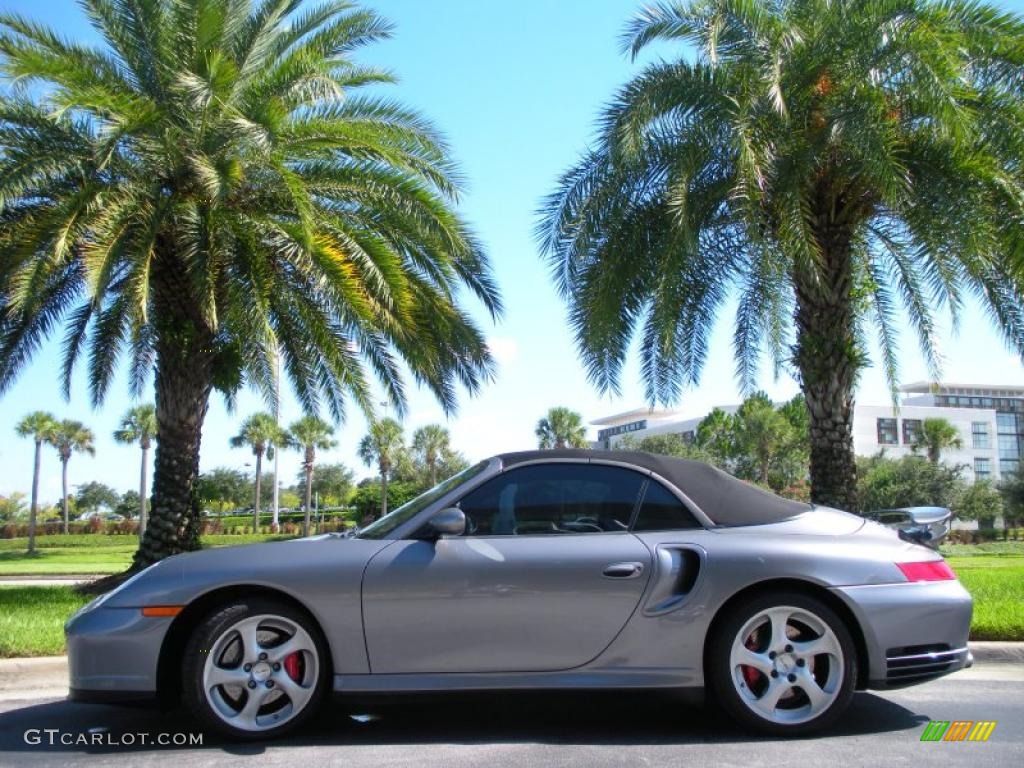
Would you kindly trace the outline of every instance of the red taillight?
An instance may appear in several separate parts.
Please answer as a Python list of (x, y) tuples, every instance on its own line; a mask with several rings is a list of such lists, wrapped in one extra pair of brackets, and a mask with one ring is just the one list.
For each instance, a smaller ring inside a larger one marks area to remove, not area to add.
[(934, 581), (951, 580), (956, 579), (956, 575), (944, 560), (936, 560), (934, 561), (895, 563), (909, 582)]

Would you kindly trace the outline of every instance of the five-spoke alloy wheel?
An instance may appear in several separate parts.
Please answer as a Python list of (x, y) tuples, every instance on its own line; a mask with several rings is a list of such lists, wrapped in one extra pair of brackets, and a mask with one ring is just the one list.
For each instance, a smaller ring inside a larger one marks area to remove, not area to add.
[(312, 713), (323, 696), (327, 678), (325, 647), (318, 628), (305, 613), (285, 604), (265, 599), (244, 600), (219, 609), (200, 623), (190, 639), (183, 664), (186, 697), (205, 723), (235, 738), (270, 738), (296, 727)]
[(722, 617), (713, 640), (707, 671), (710, 682), (722, 705), (741, 722), (762, 731), (779, 734), (801, 734), (822, 728), (835, 721), (850, 702), (856, 677), (856, 658), (852, 638), (843, 620), (822, 601), (803, 593), (761, 594), (743, 602)]

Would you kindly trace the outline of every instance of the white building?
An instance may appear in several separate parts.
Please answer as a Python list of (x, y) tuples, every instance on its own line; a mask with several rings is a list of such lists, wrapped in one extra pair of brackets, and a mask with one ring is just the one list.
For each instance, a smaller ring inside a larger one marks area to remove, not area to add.
[[(915, 433), (925, 418), (941, 417), (953, 424), (960, 432), (962, 448), (943, 451), (943, 462), (968, 466), (968, 476), (996, 480), (1018, 470), (1024, 453), (1024, 385), (973, 385), (918, 382), (900, 387), (903, 397), (898, 409), (891, 405), (855, 405), (853, 426), (854, 448), (857, 455), (872, 455), (882, 451), (894, 458), (909, 454)], [(690, 440), (703, 416), (683, 419), (678, 411), (643, 408), (598, 419), (590, 423), (600, 428), (594, 448), (613, 448), (628, 434), (639, 439), (662, 434), (678, 434)], [(726, 412), (734, 412), (738, 405), (722, 406)]]

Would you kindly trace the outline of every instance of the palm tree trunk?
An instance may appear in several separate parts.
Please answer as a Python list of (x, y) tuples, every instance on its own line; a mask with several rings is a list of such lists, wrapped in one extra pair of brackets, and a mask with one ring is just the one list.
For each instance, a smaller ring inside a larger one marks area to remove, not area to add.
[(437, 460), (435, 459), (430, 462), (429, 469), (430, 467), (430, 479), (431, 487), (437, 486)]
[[(253, 519), (253, 534), (259, 534), (260, 516), (261, 477), (262, 465), (262, 451), (256, 451), (255, 486), (254, 508)], [(278, 478), (275, 477), (275, 483)]]
[(388, 511), (388, 501), (387, 497), (388, 485), (388, 470), (381, 468), (381, 486), (382, 490), (381, 497), (381, 517), (385, 516)]
[(28, 530), (28, 554), (33, 555), (35, 551), (36, 524), (38, 505), (38, 493), (39, 477), (41, 469), (41, 456), (42, 440), (36, 437), (35, 444), (34, 469), (32, 487), (30, 512)]
[(139, 527), (139, 538), (141, 543), (146, 527), (147, 517), (147, 496), (148, 474), (148, 460), (149, 446), (144, 444), (142, 448), (142, 458), (140, 472), (140, 488), (139, 492), (140, 496)]
[[(810, 464), (811, 498), (814, 503), (850, 510), (857, 510), (856, 470), (852, 434), (854, 389), (863, 358), (855, 336), (855, 316), (851, 294), (853, 279), (851, 238), (844, 228), (825, 223), (815, 231), (822, 256), (818, 274), (812, 276), (807, 268), (795, 267), (793, 276), (796, 298), (797, 340), (794, 357), (810, 416)], [(822, 214), (817, 221), (827, 221), (829, 214)]]
[(199, 548), (200, 505), (195, 493), (195, 482), (198, 475), (201, 434), (213, 381), (214, 338), (191, 299), (192, 287), (179, 260), (164, 248), (159, 251), (152, 265), (153, 322), (156, 327), (155, 395), (157, 426), (157, 442), (153, 480), (153, 503), (142, 541), (133, 561), (133, 569), (141, 568), (170, 555)]
[(69, 516), (68, 493), (68, 467), (69, 459), (63, 456), (61, 460), (62, 466), (62, 502), (63, 524), (63, 534), (69, 535)]
[(313, 452), (311, 447), (307, 447), (305, 459), (305, 505), (303, 536), (310, 536), (310, 525), (312, 494), (313, 466), (314, 459)]

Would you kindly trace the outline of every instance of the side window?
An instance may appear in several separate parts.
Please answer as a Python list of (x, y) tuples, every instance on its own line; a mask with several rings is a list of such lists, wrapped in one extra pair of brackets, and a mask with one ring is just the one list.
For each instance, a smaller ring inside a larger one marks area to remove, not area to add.
[(648, 486), (636, 521), (633, 530), (637, 532), (646, 531), (658, 531), (699, 528), (699, 524), (682, 502), (667, 490), (664, 486), (652, 479)]
[(467, 517), (467, 535), (487, 536), (619, 532), (627, 530), (644, 478), (641, 474), (624, 468), (583, 464), (539, 464), (510, 470), (472, 491), (460, 501), (459, 506)]

